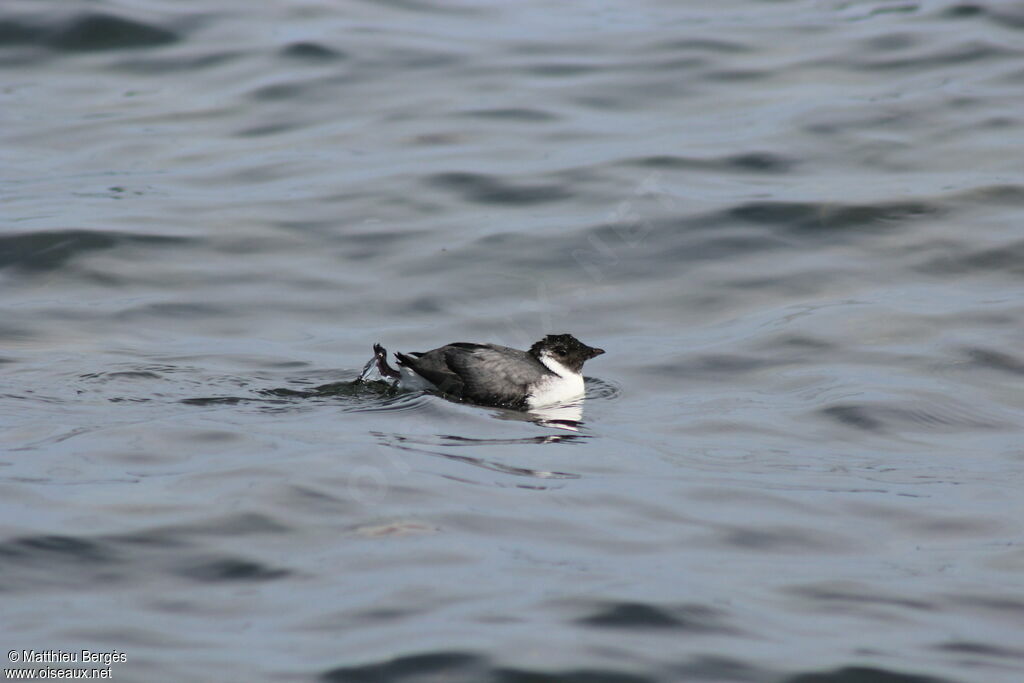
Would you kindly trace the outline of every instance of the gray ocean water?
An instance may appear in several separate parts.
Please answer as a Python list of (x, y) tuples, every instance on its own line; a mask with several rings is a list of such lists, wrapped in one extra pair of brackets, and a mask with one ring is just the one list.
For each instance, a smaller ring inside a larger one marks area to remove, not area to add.
[[(6, 650), (120, 651), (113, 681), (675, 682), (839, 683), (1014, 682), (1024, 680), (1024, 9), (1018, 2), (848, 0), (592, 3), (426, 0), (331, 1), (4, 0), (0, 17), (0, 645)], [(569, 332), (608, 353), (587, 364), (588, 396), (577, 428), (529, 415), (354, 383), (376, 342), (408, 352), (456, 341), (489, 341), (523, 348), (549, 332)]]

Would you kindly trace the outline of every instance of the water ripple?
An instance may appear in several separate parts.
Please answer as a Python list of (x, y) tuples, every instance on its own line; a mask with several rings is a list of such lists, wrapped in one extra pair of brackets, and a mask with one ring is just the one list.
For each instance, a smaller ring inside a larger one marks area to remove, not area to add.
[(658, 605), (636, 602), (609, 602), (593, 606), (593, 612), (587, 616), (576, 619), (576, 623), (592, 627), (615, 629), (663, 629), (683, 631), (693, 633), (722, 633), (735, 634), (740, 631), (726, 623), (728, 614), (721, 610), (704, 605), (692, 604), (677, 606)]
[(621, 388), (618, 383), (593, 377), (585, 377), (586, 398), (596, 400), (618, 400), (621, 396)]
[[(398, 434), (389, 434), (378, 432), (374, 432), (381, 444), (403, 451), (430, 455), (488, 470), (517, 476), (541, 479), (578, 479), (580, 475), (568, 472), (541, 470), (509, 465), (491, 459), (462, 455), (431, 449), (416, 446), (417, 438)], [(527, 443), (562, 443), (575, 435), (555, 435), (559, 438), (540, 441), (528, 440)]]
[(431, 175), (427, 180), (430, 184), (457, 192), (464, 200), (488, 205), (530, 205), (558, 201), (571, 196), (571, 191), (563, 184), (549, 184), (545, 185), (535, 184), (515, 184), (492, 175), (462, 172), (448, 172)]
[(167, 236), (88, 230), (62, 230), (58, 231), (42, 231), (0, 236), (0, 268), (15, 268), (22, 271), (49, 271), (65, 267), (70, 260), (89, 252), (114, 249), (119, 247), (138, 244), (158, 248), (164, 246), (185, 244), (191, 241), (185, 238)]
[(181, 38), (175, 31), (158, 25), (107, 13), (95, 12), (82, 14), (54, 22), (47, 22), (11, 19), (0, 21), (0, 44), (42, 44), (55, 50), (74, 52), (154, 47), (176, 42)]
[(820, 409), (820, 413), (841, 423), (866, 431), (882, 433), (893, 429), (962, 431), (963, 430), (994, 430), (1005, 426), (1004, 422), (983, 414), (975, 409), (952, 404), (944, 405), (922, 402), (915, 405), (900, 405), (881, 403), (852, 403), (831, 405)]

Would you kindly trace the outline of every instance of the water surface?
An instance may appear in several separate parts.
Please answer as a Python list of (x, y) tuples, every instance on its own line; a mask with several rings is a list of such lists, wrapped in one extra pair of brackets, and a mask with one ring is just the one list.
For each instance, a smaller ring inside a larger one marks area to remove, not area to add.
[[(1024, 135), (1024, 15), (1012, 3), (724, 2), (707, 9), (668, 2), (554, 6), (536, 2), (210, 2), (13, 0), (0, 9), (0, 303), (0, 642), (12, 649), (122, 650), (129, 661), (111, 666), (115, 680), (524, 681), (1018, 682), (1024, 674), (1023, 503), (1024, 179), (1019, 152)], [(548, 332), (569, 332), (609, 353), (587, 364), (588, 396), (576, 431), (519, 414), (353, 384), (376, 342), (409, 352), (463, 339), (525, 347)]]

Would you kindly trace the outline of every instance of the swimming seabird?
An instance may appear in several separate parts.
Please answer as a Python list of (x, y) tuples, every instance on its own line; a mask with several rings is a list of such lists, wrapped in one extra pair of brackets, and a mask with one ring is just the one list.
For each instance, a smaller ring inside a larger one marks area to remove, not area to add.
[(580, 370), (587, 360), (604, 353), (602, 349), (588, 346), (569, 334), (548, 335), (525, 351), (495, 344), (456, 342), (425, 352), (395, 353), (399, 369), (392, 368), (387, 362), (387, 351), (379, 344), (373, 345), (378, 368), (382, 375), (398, 380), (399, 388), (436, 391), (471, 403), (526, 409), (563, 403), (581, 398), (584, 393), (584, 381)]

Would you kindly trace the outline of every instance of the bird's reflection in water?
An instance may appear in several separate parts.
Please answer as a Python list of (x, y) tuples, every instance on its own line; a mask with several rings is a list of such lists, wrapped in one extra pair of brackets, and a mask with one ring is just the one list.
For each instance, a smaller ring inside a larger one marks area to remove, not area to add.
[[(539, 426), (578, 432), (582, 425), (583, 406), (581, 401), (574, 403), (535, 408), (527, 411), (503, 410), (495, 411), (494, 416), (499, 419), (524, 421), (531, 422)], [(552, 442), (564, 439), (565, 435), (551, 435)]]
[(540, 470), (514, 466), (483, 458), (447, 452), (436, 449), (452, 447), (539, 444), (566, 442), (590, 437), (576, 434), (545, 435), (517, 438), (475, 438), (452, 435), (423, 436), (410, 436), (377, 432), (370, 432), (383, 444), (399, 450), (436, 456), (489, 470), (513, 475), (543, 479), (577, 479), (580, 475), (568, 472)]

